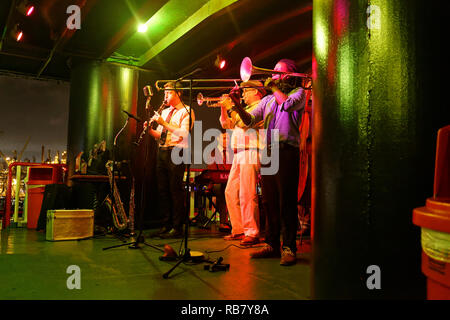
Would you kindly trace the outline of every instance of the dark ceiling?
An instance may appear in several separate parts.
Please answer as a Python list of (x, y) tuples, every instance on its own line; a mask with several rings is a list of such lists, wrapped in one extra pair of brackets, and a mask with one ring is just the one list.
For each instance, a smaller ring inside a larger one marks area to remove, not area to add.
[[(17, 7), (24, 0), (0, 0), (0, 73), (11, 73), (29, 75), (36, 77), (70, 80), (70, 60), (76, 58), (85, 58), (129, 65), (142, 69), (154, 71), (168, 79), (173, 79), (200, 67), (204, 70), (198, 75), (207, 78), (238, 78), (240, 62), (248, 55), (256, 66), (272, 69), (280, 58), (290, 58), (296, 61), (300, 72), (307, 72), (311, 69), (312, 46), (312, 1), (300, 0), (77, 0), (50, 0), (28, 1), (36, 6), (35, 14), (27, 18), (18, 11)], [(65, 12), (70, 5), (78, 5), (81, 9), (81, 29), (69, 30), (65, 24), (72, 13)], [(227, 66), (221, 73), (213, 64), (219, 53), (227, 59)], [(22, 42), (17, 42), (11, 34), (17, 24), (25, 32)], [(137, 32), (137, 24), (146, 22), (148, 29), (145, 33)]]

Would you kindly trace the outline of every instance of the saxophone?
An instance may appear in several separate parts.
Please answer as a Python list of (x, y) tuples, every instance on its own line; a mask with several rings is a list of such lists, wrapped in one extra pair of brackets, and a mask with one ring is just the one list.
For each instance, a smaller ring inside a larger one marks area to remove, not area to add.
[[(112, 214), (112, 218), (114, 226), (120, 231), (124, 230), (128, 224), (128, 219), (121, 200), (119, 191), (117, 187), (116, 182), (113, 176), (112, 169), (112, 161), (108, 161), (105, 166), (106, 166), (110, 184), (113, 190), (114, 204), (113, 204), (109, 194), (105, 199), (105, 202), (110, 208)], [(131, 202), (130, 204), (130, 210), (131, 208)]]
[(133, 236), (135, 235), (134, 228), (134, 221), (135, 201), (135, 180), (133, 175), (132, 179), (132, 183), (130, 196), (129, 207), (129, 217), (130, 231), (130, 235)]

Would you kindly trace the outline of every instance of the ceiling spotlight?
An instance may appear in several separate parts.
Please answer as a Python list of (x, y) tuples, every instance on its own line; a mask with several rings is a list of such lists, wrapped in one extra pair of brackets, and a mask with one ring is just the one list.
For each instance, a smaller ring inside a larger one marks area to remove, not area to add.
[(223, 69), (225, 68), (226, 64), (226, 60), (219, 54), (218, 54), (215, 61), (214, 65), (218, 68), (222, 70)]
[(27, 0), (23, 0), (19, 2), (16, 7), (18, 11), (22, 14), (26, 16), (30, 16), (34, 13), (35, 9), (35, 6), (30, 3), (31, 2)]
[(26, 14), (26, 16), (30, 16), (34, 11), (34, 6), (30, 6)]
[(146, 24), (140, 24), (138, 27), (138, 32), (139, 32), (143, 33), (147, 31), (148, 28)]
[(19, 41), (23, 40), (24, 34), (20, 27), (19, 28), (19, 24), (15, 24), (10, 33), (13, 39), (14, 38), (17, 42), (21, 42)]

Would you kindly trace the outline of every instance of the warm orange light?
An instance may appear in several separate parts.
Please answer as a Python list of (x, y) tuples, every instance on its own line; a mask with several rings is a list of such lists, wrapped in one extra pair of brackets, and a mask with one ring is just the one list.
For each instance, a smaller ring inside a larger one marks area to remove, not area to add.
[(226, 63), (225, 59), (224, 61), (223, 59), (221, 62), (220, 60), (219, 68), (222, 69), (225, 67)]
[(21, 30), (17, 35), (16, 39), (18, 42), (22, 40), (21, 39), (23, 38), (23, 33)]

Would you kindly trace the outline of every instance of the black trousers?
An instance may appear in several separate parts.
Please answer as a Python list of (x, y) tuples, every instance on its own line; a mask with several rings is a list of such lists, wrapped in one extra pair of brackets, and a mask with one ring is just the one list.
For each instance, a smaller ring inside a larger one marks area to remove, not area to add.
[(298, 211), (297, 206), (299, 175), (299, 148), (285, 144), (280, 144), (279, 155), (279, 168), (277, 173), (273, 175), (261, 175), (262, 201), (266, 216), (266, 227), (265, 242), (276, 249), (280, 248), (280, 233), (282, 237), (282, 246), (290, 248), (295, 254), (296, 250), (296, 235), (298, 227)]
[(159, 149), (158, 152), (156, 169), (158, 185), (159, 206), (163, 220), (163, 225), (168, 228), (173, 228), (181, 232), (186, 219), (185, 203), (186, 195), (183, 180), (186, 165), (182, 164), (177, 165), (172, 162), (171, 157), (171, 153), (172, 149)]

